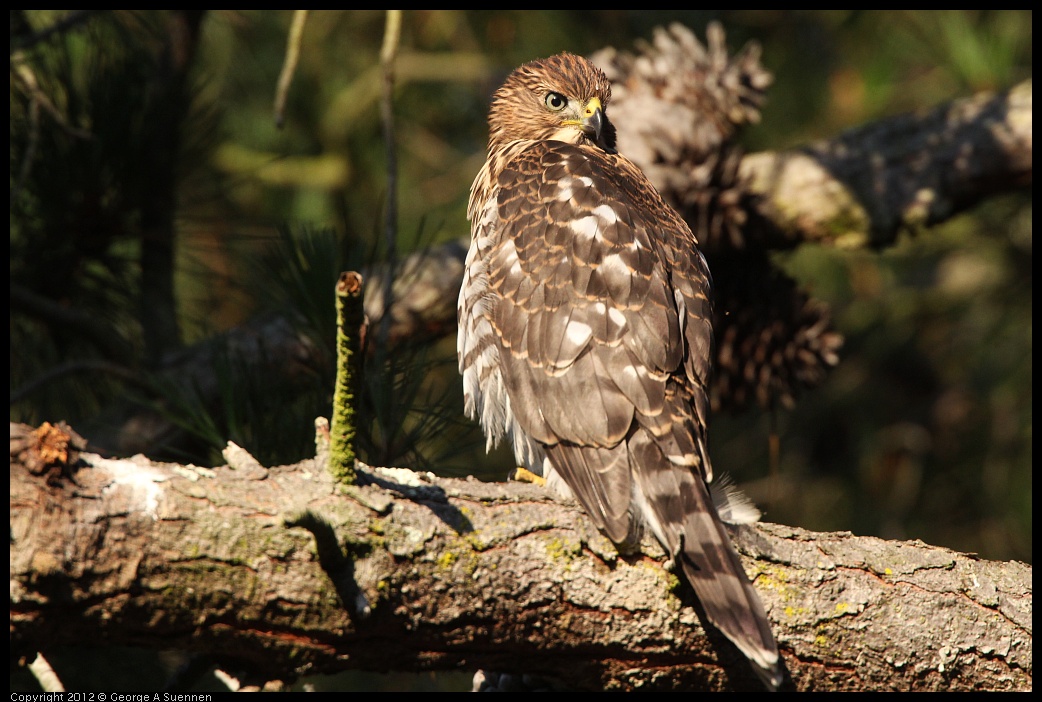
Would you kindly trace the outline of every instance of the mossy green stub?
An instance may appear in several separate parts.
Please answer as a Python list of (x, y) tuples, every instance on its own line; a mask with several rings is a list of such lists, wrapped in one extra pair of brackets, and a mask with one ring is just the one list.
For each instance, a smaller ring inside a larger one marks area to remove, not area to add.
[(337, 325), (336, 339), (337, 364), (330, 435), (330, 450), (329, 469), (335, 480), (342, 485), (354, 484), (356, 477), (355, 464), (360, 378), (361, 351), (364, 318), (363, 305), (364, 282), (362, 276), (355, 271), (342, 272), (335, 287), (336, 299)]

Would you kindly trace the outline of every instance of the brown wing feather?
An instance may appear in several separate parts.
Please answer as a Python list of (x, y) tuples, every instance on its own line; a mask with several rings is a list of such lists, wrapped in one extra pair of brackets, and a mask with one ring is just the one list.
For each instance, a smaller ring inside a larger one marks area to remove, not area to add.
[[(708, 347), (712, 335), (707, 323), (691, 323), (690, 309), (682, 316), (670, 280), (686, 262), (680, 251), (694, 251), (694, 239), (683, 224), (670, 219), (663, 205), (661, 212), (635, 198), (658, 199), (653, 190), (636, 188), (624, 167), (633, 167), (620, 157), (559, 142), (536, 142), (511, 162), (498, 179), (499, 244), (488, 267), (489, 287), (497, 299), (493, 320), (503, 351), (501, 362), (507, 387), (522, 393), (537, 388), (541, 415), (521, 424), (545, 443), (561, 441), (600, 447), (616, 445), (630, 429), (636, 415), (638, 424), (646, 424), (675, 460), (694, 465), (703, 453), (692, 443), (692, 425), (675, 425), (675, 437), (669, 436), (670, 417), (664, 415), (668, 379), (684, 366), (694, 375), (685, 386), (704, 393), (707, 362), (692, 360), (685, 350), (694, 343)], [(694, 285), (684, 295), (685, 305), (700, 313), (710, 312), (706, 291)], [(665, 248), (660, 241), (681, 238), (681, 243)], [(683, 272), (694, 279), (705, 271)]]

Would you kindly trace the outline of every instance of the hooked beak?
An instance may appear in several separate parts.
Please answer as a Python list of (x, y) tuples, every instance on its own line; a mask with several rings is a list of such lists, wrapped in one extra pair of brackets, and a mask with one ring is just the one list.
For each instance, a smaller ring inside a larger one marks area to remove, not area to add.
[(594, 96), (584, 105), (580, 126), (584, 134), (604, 150), (614, 153), (614, 144), (607, 137), (614, 132), (605, 114), (600, 100)]

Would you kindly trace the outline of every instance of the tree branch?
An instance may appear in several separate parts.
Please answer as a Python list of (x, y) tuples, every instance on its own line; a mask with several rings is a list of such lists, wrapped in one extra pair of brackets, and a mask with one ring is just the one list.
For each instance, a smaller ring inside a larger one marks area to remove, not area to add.
[[(249, 471), (154, 463), (142, 457), (117, 461), (86, 453), (63, 481), (30, 473), (22, 444), (11, 443), (11, 642), (16, 651), (46, 651), (57, 645), (92, 642), (192, 650), (273, 678), (360, 668), (373, 670), (490, 669), (538, 674), (576, 689), (756, 688), (755, 675), (721, 635), (703, 630), (691, 592), (662, 567), (663, 554), (648, 540), (640, 553), (622, 557), (574, 506), (535, 486), (439, 478), (402, 469), (368, 468), (365, 484), (341, 492), (314, 462)], [(916, 542), (889, 542), (842, 533), (818, 534), (779, 525), (761, 525), (736, 531), (735, 540), (772, 621), (796, 690), (1031, 690), (1031, 567), (1020, 563), (991, 562)]]
[(1001, 94), (983, 93), (948, 103), (927, 112), (887, 118), (844, 133), (835, 138), (784, 152), (766, 152), (745, 156), (739, 168), (751, 194), (759, 196), (753, 211), (781, 235), (771, 242), (776, 246), (804, 241), (828, 242), (846, 246), (882, 246), (892, 244), (900, 231), (940, 223), (994, 195), (1029, 187), (1032, 182), (1032, 82), (1028, 80)]

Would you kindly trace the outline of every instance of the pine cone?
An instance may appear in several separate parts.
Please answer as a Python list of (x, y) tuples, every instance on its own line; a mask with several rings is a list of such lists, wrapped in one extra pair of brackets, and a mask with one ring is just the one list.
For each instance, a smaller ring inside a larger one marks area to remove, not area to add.
[(742, 411), (755, 401), (761, 408), (770, 409), (780, 405), (792, 409), (800, 391), (818, 385), (824, 378), (827, 370), (838, 363), (838, 351), (843, 342), (842, 336), (831, 329), (830, 311), (826, 305), (810, 298), (797, 288), (796, 282), (760, 254), (742, 254), (724, 258), (713, 272), (717, 303), (714, 323), (716, 334), (717, 353), (711, 399), (714, 410)]
[(678, 24), (656, 29), (652, 43), (638, 43), (638, 55), (607, 48), (592, 57), (614, 83), (610, 111), (617, 128), (620, 150), (641, 167), (665, 198), (686, 218), (707, 254), (719, 248), (742, 248), (745, 244), (746, 209), (743, 202), (744, 190), (737, 176), (742, 152), (733, 142), (738, 129), (744, 124), (758, 122), (767, 87), (773, 78), (759, 63), (760, 46), (750, 43), (732, 58), (727, 53), (722, 26), (712, 22), (707, 28), (707, 46), (700, 43), (690, 29)]

